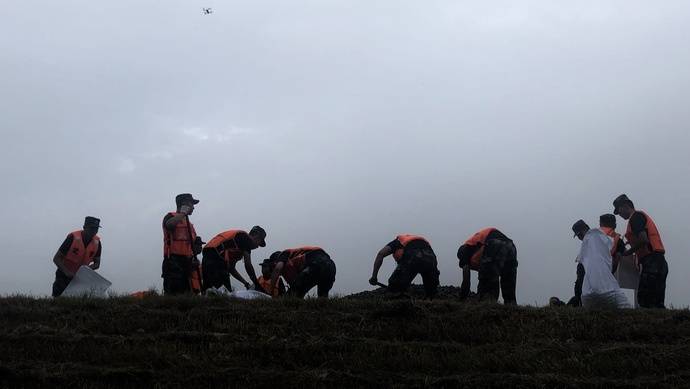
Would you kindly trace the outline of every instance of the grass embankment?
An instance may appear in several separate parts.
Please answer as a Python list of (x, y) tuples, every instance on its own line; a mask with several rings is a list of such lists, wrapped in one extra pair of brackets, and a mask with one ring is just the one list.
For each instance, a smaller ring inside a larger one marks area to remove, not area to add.
[(296, 300), (244, 302), (218, 299), (150, 297), (138, 302), (128, 298), (103, 300), (16, 298), (0, 299), (0, 384), (11, 387), (129, 388), (134, 387), (312, 387), (455, 387), (459, 386), (486, 387), (675, 387), (688, 385), (690, 374), (690, 311), (635, 311), (590, 313), (573, 309), (535, 309), (459, 303), (451, 301), (424, 302), (365, 300), (300, 301)]

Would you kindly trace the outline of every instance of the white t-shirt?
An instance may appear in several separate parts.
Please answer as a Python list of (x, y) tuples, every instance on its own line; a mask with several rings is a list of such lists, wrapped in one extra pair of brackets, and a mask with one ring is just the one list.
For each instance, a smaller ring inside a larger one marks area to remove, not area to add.
[(621, 289), (612, 272), (612, 262), (611, 251), (613, 244), (613, 240), (599, 229), (591, 229), (585, 236), (582, 243), (578, 261), (585, 267), (585, 275), (583, 283), (582, 292), (582, 296), (593, 294), (602, 294)]

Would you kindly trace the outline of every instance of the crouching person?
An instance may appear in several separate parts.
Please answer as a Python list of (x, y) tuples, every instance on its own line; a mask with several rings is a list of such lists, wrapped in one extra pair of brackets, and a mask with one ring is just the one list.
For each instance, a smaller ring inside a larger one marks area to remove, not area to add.
[(272, 287), (271, 284), (272, 273), (273, 267), (270, 258), (266, 258), (261, 264), (261, 270), (262, 274), (257, 280), (259, 285), (266, 293), (270, 293), (272, 297), (276, 298), (285, 295), (286, 291), (286, 288), (284, 283), (282, 277), (279, 277), (277, 287)]
[(231, 292), (230, 274), (248, 289), (252, 286), (243, 278), (236, 268), (237, 261), (243, 260), (247, 274), (259, 291), (261, 286), (258, 282), (251, 260), (251, 251), (266, 246), (266, 232), (261, 226), (253, 226), (249, 233), (241, 230), (229, 230), (218, 234), (205, 245), (202, 252), (203, 256), (202, 263), (203, 284), (204, 292), (210, 288), (219, 288), (223, 286)]
[(289, 286), (289, 290), (286, 296), (293, 296), (303, 298), (313, 287), (317, 286), (317, 295), (321, 298), (327, 298), (330, 291), (335, 281), (336, 270), (336, 266), (334, 262), (324, 250), (318, 247), (307, 246), (274, 252), (269, 259), (272, 266), (272, 273), (269, 294), (273, 295), (273, 289), (278, 283), (279, 277), (283, 277)]
[(81, 266), (87, 266), (95, 270), (99, 268), (102, 248), (100, 239), (97, 234), (100, 227), (100, 219), (91, 216), (87, 216), (84, 222), (83, 229), (72, 232), (68, 235), (54, 256), (53, 261), (57, 267), (53, 286), (52, 297), (59, 297), (67, 287)]
[(587, 309), (606, 309), (629, 308), (631, 307), (625, 295), (620, 288), (617, 281), (612, 273), (612, 258), (611, 254), (613, 243), (611, 239), (600, 229), (591, 229), (585, 234), (582, 244), (579, 257), (579, 261), (583, 265), (585, 272), (582, 287), (582, 306)]
[(397, 263), (396, 268), (391, 275), (388, 282), (388, 292), (400, 295), (407, 291), (415, 277), (420, 274), (422, 278), (425, 292), (425, 297), (431, 299), (436, 296), (439, 283), (439, 271), (437, 265), (437, 259), (428, 241), (420, 236), (407, 234), (398, 236), (379, 251), (375, 259), (373, 271), (369, 283), (374, 286), (379, 285), (377, 277), (384, 258), (391, 254)]

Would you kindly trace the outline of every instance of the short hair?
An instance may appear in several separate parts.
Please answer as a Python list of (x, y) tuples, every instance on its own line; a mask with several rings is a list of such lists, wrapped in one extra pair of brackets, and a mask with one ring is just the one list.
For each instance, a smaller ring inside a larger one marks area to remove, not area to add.
[(600, 221), (600, 226), (605, 227), (612, 228), (616, 228), (617, 224), (615, 215), (611, 214), (605, 214), (600, 216), (599, 223)]

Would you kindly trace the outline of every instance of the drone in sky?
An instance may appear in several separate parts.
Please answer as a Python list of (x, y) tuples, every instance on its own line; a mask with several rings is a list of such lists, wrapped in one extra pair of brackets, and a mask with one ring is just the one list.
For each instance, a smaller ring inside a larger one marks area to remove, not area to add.
[(213, 9), (211, 8), (203, 8), (202, 11), (203, 9), (203, 14), (208, 15), (209, 15), (213, 13)]

